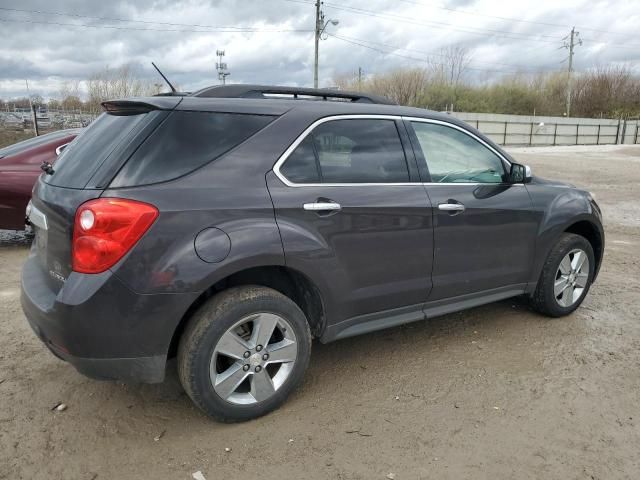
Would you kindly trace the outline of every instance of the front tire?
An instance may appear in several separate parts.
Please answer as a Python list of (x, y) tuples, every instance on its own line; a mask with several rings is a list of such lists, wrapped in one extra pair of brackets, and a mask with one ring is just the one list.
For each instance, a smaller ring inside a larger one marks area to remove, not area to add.
[(211, 417), (224, 422), (244, 421), (261, 416), (279, 407), (293, 390), (300, 384), (309, 362), (312, 338), (306, 317), (300, 309), (291, 299), (272, 289), (258, 286), (244, 286), (229, 289), (217, 294), (199, 308), (190, 321), (181, 338), (178, 349), (178, 374), (184, 389), (196, 405)]
[(531, 299), (532, 306), (538, 312), (551, 317), (558, 317), (568, 315), (580, 306), (588, 292), (593, 279), (595, 264), (595, 258), (592, 246), (585, 238), (579, 235), (564, 232), (551, 251), (544, 265), (535, 291)]

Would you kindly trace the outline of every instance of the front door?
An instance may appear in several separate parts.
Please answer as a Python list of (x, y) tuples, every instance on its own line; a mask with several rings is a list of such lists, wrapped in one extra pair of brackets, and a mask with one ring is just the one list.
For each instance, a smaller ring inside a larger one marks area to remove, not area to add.
[(441, 122), (415, 120), (408, 122), (419, 164), (426, 161), (426, 189), (433, 206), (434, 218), (434, 259), (432, 279), (433, 287), (428, 300), (433, 301), (482, 292), (489, 293), (507, 289), (513, 291), (524, 290), (533, 263), (538, 218), (533, 211), (531, 201), (525, 185), (509, 183), (507, 173), (508, 163), (498, 155), (497, 151), (467, 130)]
[[(368, 314), (410, 306), (420, 313), (429, 291), (433, 249), (432, 215), (428, 197), (417, 175), (417, 170), (404, 125), (393, 118), (335, 118), (320, 121), (307, 136), (294, 143), (267, 178), (284, 247), (286, 265), (312, 278), (323, 290), (328, 326), (363, 315), (362, 321), (366, 322)], [(409, 154), (405, 155), (401, 133), (406, 137)]]

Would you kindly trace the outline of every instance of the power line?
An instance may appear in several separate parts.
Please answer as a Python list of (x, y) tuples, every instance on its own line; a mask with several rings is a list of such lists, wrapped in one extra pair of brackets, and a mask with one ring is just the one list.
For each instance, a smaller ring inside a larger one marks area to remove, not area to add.
[[(556, 44), (561, 41), (561, 37), (546, 35), (539, 35), (535, 37), (525, 34), (500, 30), (470, 27), (461, 28), (449, 23), (441, 22), (417, 20), (412, 18), (393, 14), (381, 13), (369, 10), (353, 7), (347, 7), (325, 2), (324, 6), (337, 10), (365, 16), (374, 17), (404, 23), (423, 26), (427, 26), (484, 36), (500, 36), (514, 40), (529, 41), (534, 41), (540, 43), (549, 43)], [(549, 38), (555, 41), (543, 40), (543, 38)]]
[[(0, 7), (0, 10), (27, 13), (33, 13), (45, 15), (50, 15), (70, 17), (107, 21), (150, 24), (153, 25), (160, 25), (184, 27), (204, 28), (211, 29), (225, 29), (241, 31), (256, 31), (257, 29), (253, 27), (220, 26), (197, 24), (176, 23), (145, 20), (129, 19), (93, 16), (71, 13), (67, 13), (51, 11), (19, 9), (4, 7)], [(293, 29), (285, 31), (302, 31), (306, 32), (311, 30), (299, 30)]]
[[(604, 44), (609, 46), (613, 46), (621, 48), (638, 49), (640, 48), (640, 44), (633, 44), (625, 43), (623, 44), (619, 43), (615, 43), (607, 41), (597, 40), (592, 40), (590, 39), (586, 41), (587, 44)], [(583, 41), (584, 44), (585, 42), (585, 41)]]
[(19, 10), (0, 7), (0, 10), (5, 10), (44, 14), (51, 14), (55, 15), (77, 17), (91, 19), (98, 19), (106, 21), (115, 21), (175, 26), (195, 27), (193, 28), (178, 28), (174, 29), (156, 28), (144, 28), (132, 26), (123, 26), (92, 24), (87, 24), (67, 23), (50, 21), (7, 18), (0, 18), (1, 22), (44, 24), (48, 25), (67, 26), (87, 28), (100, 28), (121, 30), (142, 31), (179, 32), (205, 33), (210, 32), (233, 33), (255, 33), (259, 32), (292, 33), (306, 33), (314, 31), (310, 29), (272, 29), (249, 27), (217, 26), (205, 25), (158, 22), (139, 20), (111, 19), (104, 17), (95, 17), (73, 14), (68, 14), (52, 12)]
[(80, 14), (40, 10), (18, 9), (16, 8), (0, 7), (0, 10), (24, 13), (32, 13), (46, 15), (52, 15), (59, 16), (80, 18), (105, 21), (122, 22), (138, 23), (187, 27), (210, 28), (216, 29), (219, 28), (227, 28), (232, 29), (241, 28), (243, 27), (228, 26), (218, 26), (193, 24), (175, 23), (155, 21), (143, 20), (127, 19), (108, 17), (92, 16)]
[[(326, 34), (329, 36), (335, 38), (344, 42), (359, 46), (388, 55), (391, 55), (415, 61), (424, 62), (429, 62), (436, 65), (442, 66), (446, 66), (446, 64), (439, 62), (435, 62), (429, 58), (421, 58), (413, 56), (401, 54), (393, 51), (386, 50), (357, 41), (350, 40), (335, 34)], [(467, 69), (485, 72), (496, 73), (516, 74), (521, 72), (495, 69), (487, 69), (476, 67), (467, 67)]]
[[(416, 25), (427, 26), (444, 29), (485, 36), (501, 36), (509, 39), (525, 41), (535, 41), (539, 43), (557, 44), (561, 41), (560, 37), (556, 36), (541, 34), (537, 36), (531, 36), (527, 34), (510, 31), (471, 27), (456, 27), (453, 23), (419, 20), (409, 17), (373, 11), (356, 7), (346, 6), (329, 3), (323, 3), (327, 7), (346, 12), (400, 22)], [(469, 12), (463, 12), (470, 14), (481, 16), (493, 17), (509, 21), (531, 23), (557, 27), (566, 28), (566, 25), (543, 22), (538, 22), (526, 20), (480, 14)], [(601, 41), (595, 40), (589, 43), (603, 43), (608, 45), (626, 48), (640, 48), (640, 45), (614, 43), (607, 41)], [(586, 27), (579, 27), (586, 30), (619, 35), (628, 35), (622, 33)], [(310, 5), (314, 3), (310, 0), (283, 0), (287, 2)], [(398, 0), (407, 3), (425, 5), (411, 0)], [(455, 11), (461, 13), (464, 11), (447, 8), (445, 9)], [(553, 40), (545, 40), (542, 38), (548, 38)]]
[[(334, 34), (333, 36), (342, 40), (349, 40), (387, 47), (396, 50), (400, 50), (422, 54), (430, 56), (447, 57), (446, 53), (429, 52), (421, 50), (406, 48), (395, 45), (352, 37), (339, 34)], [(497, 65), (517, 68), (521, 71), (527, 71), (533, 73), (540, 70), (531, 70), (529, 69), (525, 70), (522, 65), (497, 62), (490, 62), (477, 60), (473, 62), (490, 65)]]
[[(567, 28), (567, 25), (523, 19), (520, 18), (506, 17), (482, 13), (475, 11), (471, 11), (447, 7), (441, 4), (435, 5), (428, 3), (424, 3), (413, 0), (396, 0), (404, 3), (417, 5), (420, 6), (428, 6), (439, 9), (449, 11), (453, 13), (492, 18), (506, 21), (531, 24), (549, 26), (563, 28)], [(581, 26), (580, 29), (617, 35), (628, 35), (627, 33), (617, 32)]]

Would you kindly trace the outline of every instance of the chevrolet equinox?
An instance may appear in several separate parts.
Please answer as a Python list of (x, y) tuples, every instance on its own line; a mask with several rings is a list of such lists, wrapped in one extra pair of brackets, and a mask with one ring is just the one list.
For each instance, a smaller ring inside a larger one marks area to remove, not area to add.
[(168, 358), (177, 357), (178, 377), (194, 404), (220, 421), (241, 421), (262, 415), (280, 406), (302, 379), (309, 362), (312, 339), (328, 342), (523, 295), (537, 311), (552, 317), (568, 315), (581, 304), (598, 273), (605, 248), (601, 212), (592, 195), (573, 186), (532, 176), (531, 171), (478, 131), (449, 115), (391, 104), (387, 99), (359, 93), (244, 85), (211, 87), (189, 94), (107, 101), (103, 112), (38, 179), (26, 215), (36, 234), (22, 273), (22, 305), (30, 325), (48, 348), (88, 377), (127, 381), (162, 382)]

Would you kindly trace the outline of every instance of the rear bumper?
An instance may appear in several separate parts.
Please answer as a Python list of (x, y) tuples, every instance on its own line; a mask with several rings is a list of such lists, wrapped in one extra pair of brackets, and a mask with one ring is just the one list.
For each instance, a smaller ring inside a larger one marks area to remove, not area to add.
[(160, 382), (164, 379), (166, 359), (173, 333), (187, 308), (195, 298), (195, 294), (165, 294), (143, 295), (131, 291), (114, 275), (109, 271), (96, 275), (71, 273), (57, 293), (51, 286), (51, 279), (47, 278), (35, 256), (30, 254), (22, 270), (21, 304), (28, 321), (35, 333), (56, 356), (70, 363), (81, 373), (91, 378), (152, 383)]
[(124, 358), (85, 358), (73, 356), (55, 344), (45, 336), (39, 326), (29, 320), (29, 324), (37, 335), (55, 356), (73, 365), (79, 373), (87, 377), (98, 380), (112, 380), (148, 383), (159, 383), (164, 380), (166, 359), (166, 355), (161, 355), (146, 357)]

